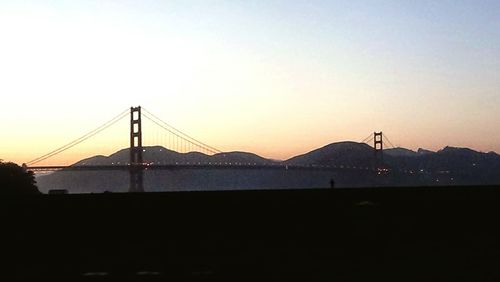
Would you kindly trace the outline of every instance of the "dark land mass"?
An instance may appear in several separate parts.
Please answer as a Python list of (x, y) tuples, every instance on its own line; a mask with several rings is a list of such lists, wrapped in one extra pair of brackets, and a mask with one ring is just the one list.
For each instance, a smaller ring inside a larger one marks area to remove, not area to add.
[(37, 188), (34, 175), (32, 171), (26, 171), (21, 167), (14, 163), (7, 162), (7, 163), (0, 161), (0, 195), (4, 196), (17, 195), (27, 195), (40, 194), (40, 192)]
[[(368, 144), (354, 142), (341, 142), (331, 144), (305, 154), (283, 161), (270, 160), (251, 153), (239, 152), (220, 153), (211, 156), (196, 152), (186, 153), (178, 153), (159, 146), (145, 147), (143, 155), (144, 161), (153, 165), (186, 164), (212, 164), (281, 165), (317, 167), (338, 167), (333, 170), (316, 170), (236, 169), (187, 169), (165, 170), (145, 170), (145, 191), (245, 190), (254, 189), (286, 189), (329, 188), (331, 179), (335, 180), (335, 187), (417, 186), (440, 185), (491, 185), (500, 184), (500, 156), (494, 152), (484, 153), (465, 148), (448, 147), (436, 152), (421, 149), (414, 151), (403, 148), (397, 148), (384, 150), (383, 165), (388, 170), (381, 173), (375, 170), (374, 151)], [(71, 193), (126, 192), (129, 186), (128, 173), (124, 171), (60, 171), (44, 176), (38, 177), (37, 182), (41, 191), (45, 193), (50, 189), (66, 189)], [(124, 149), (109, 156), (97, 156), (80, 161), (75, 164), (79, 166), (92, 165), (123, 165), (128, 163), (129, 149)]]
[(500, 213), (500, 187), (460, 187), (333, 189), (154, 193), (120, 193), (73, 195), (46, 195), (0, 198), (2, 277), (5, 281), (160, 281), (439, 281), (498, 281), (500, 277), (500, 230), (496, 219)]

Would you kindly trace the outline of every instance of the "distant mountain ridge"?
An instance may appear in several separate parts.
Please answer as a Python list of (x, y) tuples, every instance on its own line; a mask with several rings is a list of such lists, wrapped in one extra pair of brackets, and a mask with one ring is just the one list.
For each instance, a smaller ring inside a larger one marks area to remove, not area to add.
[(401, 157), (399, 156), (408, 157), (415, 157), (419, 156), (419, 153), (405, 148), (398, 147), (396, 148), (385, 149), (384, 152), (386, 154), (395, 157)]
[[(360, 166), (373, 164), (373, 148), (367, 144), (348, 141), (329, 144), (301, 155), (282, 161), (265, 158), (253, 153), (236, 151), (232, 152), (226, 152), (210, 155), (198, 152), (179, 153), (160, 146), (152, 146), (144, 147), (143, 158), (145, 162), (153, 164), (200, 163), (247, 164), (261, 164), (316, 165), (356, 165)], [(489, 159), (500, 157), (497, 153), (493, 152), (485, 153), (476, 151), (469, 148), (464, 148), (447, 146), (436, 152), (420, 148), (416, 151), (400, 147), (394, 148), (384, 149), (384, 154), (389, 162), (399, 158), (425, 158), (432, 156), (462, 157), (468, 159), (472, 157)], [(127, 148), (107, 156), (98, 155), (79, 161), (72, 165), (107, 165), (128, 164), (129, 156), (129, 149)]]
[[(268, 164), (275, 164), (280, 162), (261, 157), (253, 153), (241, 152), (225, 152), (212, 155), (208, 155), (198, 152), (179, 153), (160, 146), (153, 146), (149, 147), (143, 147), (143, 158), (144, 162), (154, 164), (163, 164), (165, 165), (181, 163), (194, 163), (192, 164), (200, 163), (207, 164), (205, 163), (240, 164), (257, 164), (261, 165)], [(85, 165), (123, 165), (128, 164), (129, 160), (129, 148), (123, 149), (107, 157), (99, 155), (79, 161), (72, 165), (76, 166)]]
[(299, 156), (293, 157), (285, 161), (284, 163), (292, 165), (346, 165), (369, 166), (372, 164), (373, 150), (370, 146), (364, 143), (359, 143), (348, 141), (344, 142), (333, 143)]
[[(283, 161), (272, 160), (247, 152), (228, 152), (210, 155), (197, 152), (179, 153), (160, 146), (144, 147), (143, 156), (144, 161), (151, 164), (235, 164), (265, 165), (274, 164), (308, 166), (323, 166), (361, 168), (366, 170), (348, 171), (344, 170), (332, 171), (289, 171), (271, 170), (231, 169), (222, 171), (216, 169), (172, 171), (147, 171), (145, 180), (152, 191), (205, 190), (232, 189), (305, 188), (327, 188), (333, 178), (339, 187), (394, 186), (450, 185), (485, 185), (500, 184), (500, 156), (493, 152), (486, 153), (478, 152), (468, 148), (446, 147), (436, 152), (423, 149), (416, 151), (403, 148), (392, 148), (384, 150), (383, 163), (390, 169), (390, 173), (384, 178), (377, 177), (372, 171), (375, 166), (374, 152), (372, 147), (364, 143), (346, 141), (333, 143)], [(114, 172), (82, 172), (74, 173), (61, 171), (36, 178), (40, 189), (43, 193), (51, 189), (67, 189), (73, 192), (125, 191), (128, 186), (128, 175), (126, 171)], [(129, 149), (124, 149), (108, 156), (96, 156), (79, 161), (73, 165), (123, 165), (129, 162)]]

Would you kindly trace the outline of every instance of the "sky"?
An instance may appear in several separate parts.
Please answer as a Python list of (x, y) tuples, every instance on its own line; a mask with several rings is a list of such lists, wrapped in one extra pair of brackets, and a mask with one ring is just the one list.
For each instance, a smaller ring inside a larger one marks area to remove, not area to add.
[[(438, 150), (446, 146), (468, 147), (482, 151), (500, 151), (500, 1), (431, 1), (271, 1), (122, 1), (14, 1), (0, 0), (0, 90), (1, 104), (0, 159), (20, 163), (27, 162), (83, 135), (131, 106), (141, 105), (165, 121), (194, 137), (223, 151), (250, 151), (269, 158), (286, 159), (330, 143), (348, 140), (360, 141), (374, 131), (383, 131), (395, 145), (412, 149), (423, 148)], [(122, 123), (47, 163), (67, 164), (92, 155), (111, 153), (128, 145), (128, 122), (125, 118)]]

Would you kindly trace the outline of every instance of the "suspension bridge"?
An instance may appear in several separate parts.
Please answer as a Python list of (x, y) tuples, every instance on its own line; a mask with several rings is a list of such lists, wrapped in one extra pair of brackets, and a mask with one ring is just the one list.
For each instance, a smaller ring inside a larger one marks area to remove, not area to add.
[[(145, 170), (205, 169), (250, 169), (307, 170), (344, 170), (348, 169), (363, 170), (376, 170), (383, 162), (384, 141), (394, 147), (390, 141), (380, 132), (375, 132), (364, 139), (362, 143), (373, 143), (375, 167), (360, 167), (344, 165), (329, 166), (325, 165), (291, 165), (279, 163), (231, 162), (191, 162), (162, 164), (145, 161), (143, 155), (146, 149), (143, 143), (143, 120), (145, 119), (162, 131), (163, 135), (155, 141), (155, 145), (161, 145), (170, 150), (181, 153), (197, 152), (209, 155), (223, 154), (222, 151), (199, 140), (181, 131), (167, 123), (146, 109), (139, 106), (127, 109), (105, 123), (84, 135), (52, 151), (38, 157), (24, 164), (23, 167), (27, 170), (35, 172), (68, 171), (100, 171), (104, 170), (113, 171), (128, 171), (130, 176), (129, 192), (144, 192), (143, 179)], [(79, 164), (71, 165), (38, 165), (41, 163), (65, 152), (110, 128), (128, 116), (130, 117), (129, 151), (129, 160), (125, 163), (115, 163), (108, 165)]]

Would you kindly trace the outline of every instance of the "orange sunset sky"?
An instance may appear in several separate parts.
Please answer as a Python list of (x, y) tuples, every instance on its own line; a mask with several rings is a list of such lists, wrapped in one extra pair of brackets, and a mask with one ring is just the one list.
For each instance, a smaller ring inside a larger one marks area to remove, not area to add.
[[(269, 158), (285, 159), (333, 142), (348, 140), (360, 141), (374, 131), (383, 130), (395, 145), (412, 149), (423, 148), (437, 150), (447, 145), (500, 152), (500, 1), (166, 1), (149, 1), (0, 1), (0, 58), (1, 132), (0, 159), (21, 163), (29, 161), (81, 136), (131, 106), (141, 105), (175, 127), (223, 151), (250, 151)], [(110, 130), (46, 163), (65, 165), (96, 154), (109, 154), (128, 145), (128, 120), (124, 119)], [(145, 124), (145, 145), (153, 145), (159, 134)]]

